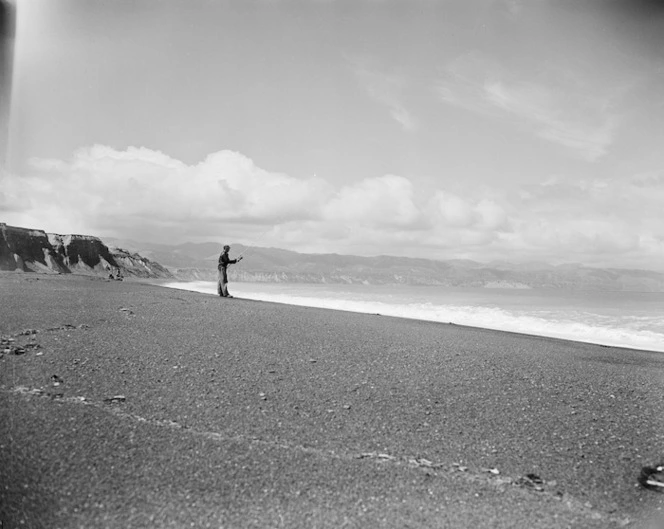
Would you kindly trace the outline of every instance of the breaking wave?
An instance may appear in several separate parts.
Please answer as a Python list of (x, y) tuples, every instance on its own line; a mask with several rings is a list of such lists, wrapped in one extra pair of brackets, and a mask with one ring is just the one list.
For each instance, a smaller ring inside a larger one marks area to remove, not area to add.
[[(519, 307), (483, 306), (473, 299), (467, 304), (457, 297), (452, 303), (446, 303), (427, 301), (406, 295), (384, 296), (378, 301), (374, 293), (336, 291), (328, 286), (326, 290), (299, 285), (288, 290), (282, 286), (274, 289), (260, 284), (233, 283), (233, 292), (246, 299), (372, 314), (446, 323), (577, 341), (611, 346), (664, 352), (664, 324), (660, 315), (655, 314), (645, 315), (640, 312), (630, 314), (623, 311), (616, 315), (609, 315), (583, 307), (568, 308), (557, 298), (554, 309), (543, 307)], [(216, 295), (216, 283), (197, 281), (184, 283), (169, 283), (162, 286)]]

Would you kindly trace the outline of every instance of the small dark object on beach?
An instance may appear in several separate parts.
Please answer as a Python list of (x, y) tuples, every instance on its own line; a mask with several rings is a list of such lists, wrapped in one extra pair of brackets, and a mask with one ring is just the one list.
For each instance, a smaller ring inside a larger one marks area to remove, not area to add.
[(639, 484), (645, 488), (659, 492), (664, 492), (664, 463), (655, 467), (642, 467), (640, 475), (638, 480)]
[(26, 336), (36, 334), (38, 333), (38, 330), (34, 329), (26, 329), (19, 333), (19, 335), (24, 335)]
[(121, 402), (125, 402), (127, 398), (123, 395), (118, 395), (104, 399), (104, 402), (111, 403)]
[(65, 382), (64, 381), (60, 376), (54, 374), (54, 375), (51, 376), (51, 380), (54, 386), (57, 386)]
[(536, 474), (530, 473), (526, 475), (517, 479), (515, 482), (517, 485), (532, 488), (537, 491), (542, 491), (544, 490), (542, 486), (544, 484), (544, 480)]
[(26, 353), (26, 351), (25, 347), (21, 346), (15, 346), (11, 348), (11, 352), (16, 355), (21, 355)]

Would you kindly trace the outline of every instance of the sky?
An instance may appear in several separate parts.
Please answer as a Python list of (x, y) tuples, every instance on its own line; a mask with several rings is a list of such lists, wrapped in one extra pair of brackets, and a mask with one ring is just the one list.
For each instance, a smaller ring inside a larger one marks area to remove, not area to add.
[(16, 16), (6, 152), (0, 183), (0, 222), (58, 233), (76, 233), (170, 244), (209, 241), (276, 247), (305, 252), (522, 262), (579, 263), (591, 266), (664, 270), (664, 2), (653, 0), (240, 0), (21, 0)]

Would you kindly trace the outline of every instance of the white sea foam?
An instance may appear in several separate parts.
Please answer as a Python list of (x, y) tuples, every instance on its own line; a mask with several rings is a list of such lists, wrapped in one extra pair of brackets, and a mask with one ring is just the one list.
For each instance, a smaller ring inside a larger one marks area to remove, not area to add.
[[(508, 303), (509, 309), (494, 302), (489, 306), (484, 306), (473, 298), (471, 303), (463, 303), (458, 295), (449, 303), (425, 301), (402, 294), (376, 296), (374, 292), (363, 294), (361, 290), (350, 292), (329, 287), (323, 289), (299, 285), (288, 289), (271, 285), (234, 283), (233, 291), (243, 298), (272, 302), (373, 314), (447, 323), (578, 341), (604, 345), (664, 352), (664, 332), (660, 332), (663, 323), (654, 315), (626, 314), (622, 311), (617, 317), (578, 307), (567, 308), (558, 297), (554, 308), (533, 308), (528, 304), (516, 309)], [(186, 283), (170, 283), (163, 286), (216, 294), (216, 283), (198, 281)]]

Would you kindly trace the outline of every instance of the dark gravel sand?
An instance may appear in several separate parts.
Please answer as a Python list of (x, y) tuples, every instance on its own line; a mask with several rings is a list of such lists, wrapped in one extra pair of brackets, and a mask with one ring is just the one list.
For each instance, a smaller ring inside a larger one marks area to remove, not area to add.
[(664, 512), (664, 494), (642, 488), (636, 483), (642, 466), (664, 462), (664, 354), (605, 347), (442, 324), (217, 297), (144, 284), (85, 277), (6, 273), (0, 275), (0, 318), (3, 341), (0, 363), (0, 517), (3, 529), (18, 527), (70, 528), (219, 527), (562, 528), (645, 527)]

